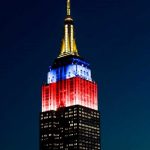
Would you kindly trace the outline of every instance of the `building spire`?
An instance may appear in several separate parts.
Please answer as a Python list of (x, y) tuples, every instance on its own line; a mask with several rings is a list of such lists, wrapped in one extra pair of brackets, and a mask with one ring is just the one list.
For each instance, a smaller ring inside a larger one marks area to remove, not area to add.
[(70, 16), (71, 14), (71, 13), (70, 0), (67, 0), (67, 16)]
[(75, 39), (74, 34), (74, 30), (73, 19), (71, 17), (71, 7), (70, 7), (71, 5), (70, 0), (67, 0), (66, 6), (67, 10), (67, 15), (65, 19), (64, 34), (62, 41), (60, 54), (59, 55), (58, 57), (63, 57), (69, 55), (74, 55), (79, 56), (78, 53), (78, 52)]

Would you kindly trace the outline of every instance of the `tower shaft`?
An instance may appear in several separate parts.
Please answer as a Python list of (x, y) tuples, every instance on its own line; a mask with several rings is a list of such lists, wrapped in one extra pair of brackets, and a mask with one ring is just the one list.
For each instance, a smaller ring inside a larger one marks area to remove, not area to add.
[(40, 118), (40, 150), (101, 150), (100, 139), (100, 113), (98, 109), (98, 90), (97, 83), (93, 81), (91, 73), (91, 69), (90, 64), (79, 56), (76, 44), (74, 33), (74, 29), (73, 20), (71, 14), (70, 0), (66, 0), (66, 16), (64, 26), (64, 34), (62, 40), (61, 50), (59, 55), (54, 61), (52, 65), (49, 69), (47, 77), (47, 83), (42, 85), (42, 104)]

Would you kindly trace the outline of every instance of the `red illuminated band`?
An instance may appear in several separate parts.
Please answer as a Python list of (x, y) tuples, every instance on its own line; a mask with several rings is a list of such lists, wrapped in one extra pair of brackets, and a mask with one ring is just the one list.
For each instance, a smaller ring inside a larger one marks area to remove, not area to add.
[(47, 85), (43, 85), (42, 88), (42, 111), (56, 110), (60, 107), (65, 107), (75, 105), (80, 105), (93, 109), (98, 110), (98, 103), (97, 88), (97, 84), (94, 82), (89, 81), (78, 77), (68, 79), (59, 81), (55, 83), (51, 83)]

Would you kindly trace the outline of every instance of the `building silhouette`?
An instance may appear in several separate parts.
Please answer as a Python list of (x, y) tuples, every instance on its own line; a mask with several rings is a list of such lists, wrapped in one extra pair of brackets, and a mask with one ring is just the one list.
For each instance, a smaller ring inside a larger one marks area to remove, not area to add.
[(47, 78), (47, 83), (42, 86), (42, 111), (40, 115), (40, 150), (96, 150), (100, 150), (100, 114), (98, 110), (98, 103), (97, 84), (93, 80), (91, 75), (91, 71), (90, 64), (86, 61), (80, 56), (79, 56), (74, 33), (74, 26), (72, 16), (71, 18), (70, 0), (67, 0), (67, 14), (64, 23), (64, 35), (62, 41), (60, 53), (53, 63), (49, 70)]

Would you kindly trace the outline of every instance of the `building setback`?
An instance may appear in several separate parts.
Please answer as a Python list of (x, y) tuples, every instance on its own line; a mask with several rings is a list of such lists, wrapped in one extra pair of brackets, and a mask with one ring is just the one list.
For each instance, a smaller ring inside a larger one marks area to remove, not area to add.
[(74, 33), (74, 26), (72, 16), (71, 18), (70, 0), (67, 0), (67, 13), (64, 24), (64, 34), (61, 47), (60, 53), (53, 63), (49, 70), (47, 78), (47, 83), (42, 86), (42, 110), (40, 116), (40, 150), (56, 150), (60, 149), (65, 150), (100, 150), (100, 114), (98, 108), (98, 103), (97, 84), (93, 80), (91, 75), (91, 71), (90, 64), (83, 59), (83, 58), (79, 56), (76, 44)]

